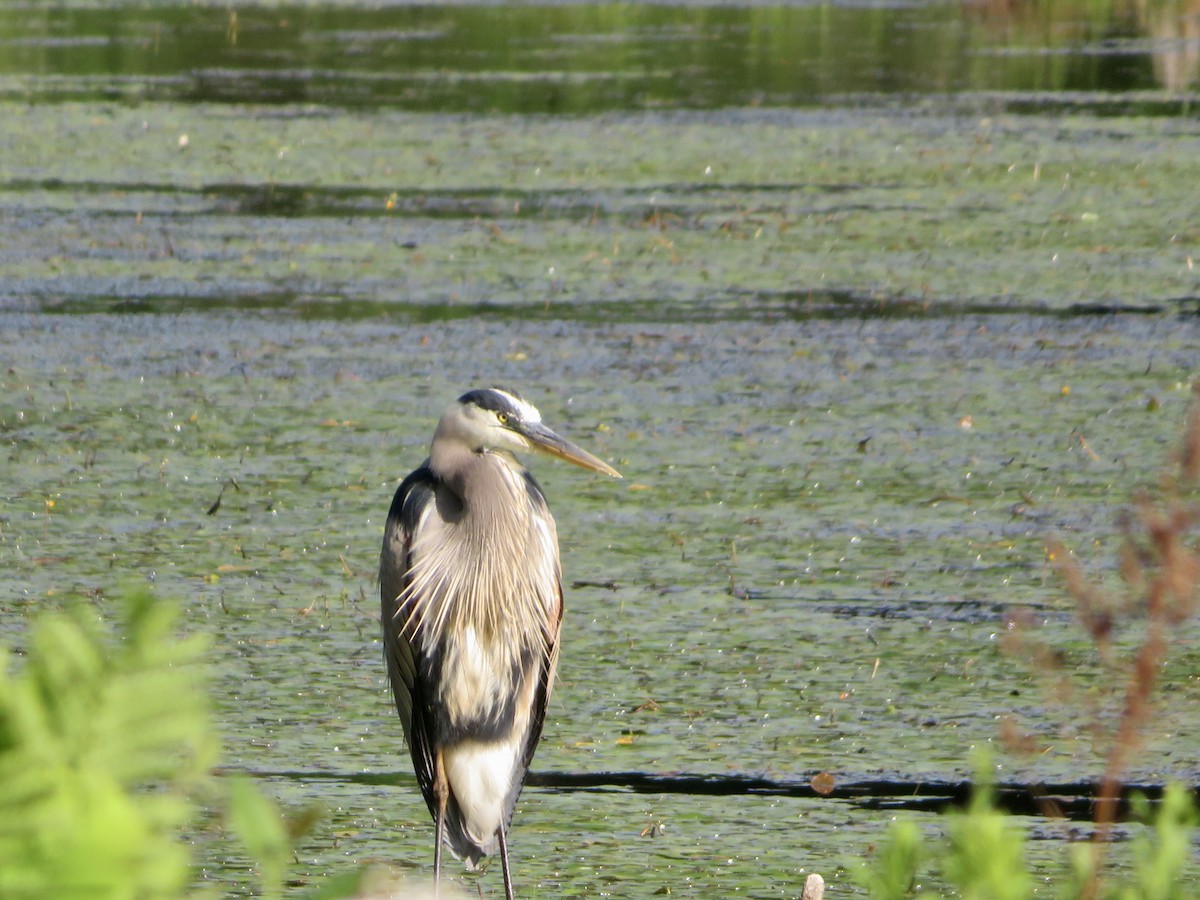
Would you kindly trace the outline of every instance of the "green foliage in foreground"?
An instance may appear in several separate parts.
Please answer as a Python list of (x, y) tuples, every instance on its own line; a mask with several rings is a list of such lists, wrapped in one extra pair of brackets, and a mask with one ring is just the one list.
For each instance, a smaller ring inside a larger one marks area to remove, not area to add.
[[(247, 778), (214, 775), (219, 743), (207, 709), (206, 636), (178, 637), (178, 605), (158, 600), (145, 590), (132, 592), (116, 604), (117, 618), (109, 630), (91, 605), (39, 616), (30, 631), (25, 652), (7, 654), (25, 662), (0, 665), (0, 897), (92, 900), (188, 897), (194, 875), (190, 846), (181, 836), (194, 828), (201, 809), (215, 809), (259, 875), (259, 890), (264, 897), (281, 896), (295, 836), (313, 823), (312, 809), (289, 819)], [(355, 895), (381, 878), (380, 873), (358, 868), (319, 887), (314, 897), (332, 900)]]
[(0, 895), (7, 897), (93, 898), (179, 895), (187, 884), (190, 852), (177, 836), (194, 813), (193, 796), (215, 762), (217, 747), (202, 689), (200, 659), (207, 642), (202, 638), (178, 639), (174, 634), (177, 611), (142, 592), (126, 597), (115, 635), (107, 634), (90, 608), (43, 616), (31, 631), (23, 665), (16, 672), (0, 668)]
[(203, 636), (177, 637), (178, 608), (139, 590), (117, 603), (118, 617), (111, 631), (102, 626), (96, 610), (87, 606), (39, 617), (29, 634), (21, 666), (0, 666), (0, 896), (7, 898), (120, 898), (185, 896), (193, 876), (191, 851), (180, 835), (193, 824), (201, 805), (222, 809), (227, 823), (258, 870), (264, 896), (279, 895), (291, 853), (290, 836), (276, 806), (246, 780), (217, 778), (212, 772), (219, 746), (208, 713), (203, 657), (209, 641)]
[(965, 900), (1020, 900), (1032, 896), (1032, 878), (1026, 866), (1025, 837), (1010, 818), (996, 809), (993, 786), (987, 774), (989, 767), (978, 765), (972, 799), (965, 813), (951, 815), (948, 827), (948, 845), (943, 865), (944, 876), (956, 886)]
[[(931, 858), (940, 859), (940, 875), (964, 900), (1025, 900), (1034, 896), (1034, 882), (1025, 859), (1025, 834), (1014, 820), (996, 808), (992, 786), (985, 775), (977, 775), (977, 787), (967, 811), (951, 814), (945, 844), (932, 851), (924, 846), (919, 826), (905, 819), (893, 823), (875, 857), (858, 871), (856, 879), (874, 900), (903, 900), (907, 898), (932, 898), (939, 895), (919, 889), (922, 866)], [(1191, 852), (1191, 839), (1199, 817), (1189, 790), (1177, 784), (1168, 786), (1156, 811), (1143, 801), (1136, 804), (1138, 817), (1150, 827), (1134, 843), (1134, 865), (1128, 881), (1117, 885), (1093, 879), (1095, 860), (1092, 843), (1080, 843), (1073, 848), (1074, 875), (1063, 883), (1056, 893), (1065, 900), (1093, 896), (1098, 900), (1187, 900), (1195, 889), (1184, 882), (1183, 873)], [(976, 772), (985, 773), (987, 766), (980, 765)]]

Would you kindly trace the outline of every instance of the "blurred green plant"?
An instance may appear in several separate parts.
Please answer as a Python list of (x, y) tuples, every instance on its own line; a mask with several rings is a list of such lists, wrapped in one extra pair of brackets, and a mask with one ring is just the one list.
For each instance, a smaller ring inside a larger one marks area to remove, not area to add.
[(189, 879), (189, 850), (177, 835), (194, 813), (194, 795), (208, 776), (218, 753), (204, 698), (201, 660), (207, 641), (201, 636), (178, 638), (174, 633), (178, 611), (143, 591), (126, 595), (115, 634), (107, 634), (90, 607), (42, 616), (30, 630), (24, 665), (16, 671), (0, 670), (0, 897), (83, 898), (169, 896), (181, 894)]
[(924, 851), (921, 831), (918, 825), (906, 819), (898, 819), (893, 822), (872, 861), (855, 872), (856, 880), (874, 900), (904, 900), (915, 896), (918, 889), (918, 872), (924, 860)]
[[(1024, 834), (1011, 818), (996, 808), (991, 762), (984, 753), (975, 759), (975, 779), (971, 800), (966, 810), (949, 814), (945, 845), (937, 849), (942, 876), (964, 900), (1023, 900), (1033, 895), (1033, 883), (1026, 864)], [(857, 880), (875, 900), (901, 900), (905, 898), (938, 896), (919, 889), (920, 868), (929, 856), (924, 845), (919, 827), (911, 821), (899, 820), (893, 823), (876, 858), (860, 870)]]
[[(190, 846), (181, 837), (205, 807), (222, 810), (224, 825), (257, 869), (262, 896), (281, 896), (295, 838), (314, 823), (315, 813), (309, 809), (289, 818), (246, 777), (219, 778), (213, 771), (219, 749), (206, 698), (206, 635), (177, 636), (179, 611), (175, 603), (158, 600), (145, 590), (130, 591), (116, 603), (116, 622), (106, 629), (94, 607), (85, 605), (37, 617), (23, 653), (8, 652), (8, 665), (0, 668), (0, 898), (166, 898), (187, 896), (193, 876)], [(353, 896), (362, 873), (356, 871), (326, 887), (321, 897)]]
[(956, 886), (964, 900), (1023, 900), (1033, 894), (1033, 880), (1028, 870), (1025, 853), (1025, 835), (1012, 819), (996, 808), (991, 759), (980, 753), (975, 762), (975, 778), (971, 801), (965, 812), (951, 814), (947, 835), (948, 849), (943, 862), (943, 872), (947, 880)]
[[(965, 900), (1023, 900), (1034, 897), (1034, 880), (1025, 861), (1025, 834), (1015, 821), (996, 807), (986, 759), (976, 769), (976, 788), (966, 811), (950, 814), (946, 840), (932, 851), (926, 847), (919, 827), (909, 819), (893, 822), (877, 853), (855, 874), (855, 880), (875, 900), (926, 899), (941, 896), (920, 888), (922, 869), (928, 859), (940, 859), (941, 879)], [(1185, 881), (1184, 870), (1192, 852), (1192, 838), (1200, 817), (1190, 792), (1176, 783), (1167, 787), (1157, 809), (1142, 797), (1133, 804), (1134, 819), (1148, 826), (1134, 841), (1132, 871), (1122, 883), (1105, 883), (1097, 896), (1103, 900), (1186, 900), (1194, 896), (1194, 886)], [(1072, 873), (1054, 892), (1064, 900), (1086, 897), (1097, 882), (1096, 857), (1087, 843), (1072, 846)]]
[(247, 776), (231, 777), (228, 784), (226, 824), (239, 838), (249, 858), (257, 862), (263, 896), (271, 898), (281, 895), (288, 864), (291, 860), (293, 842), (277, 804), (260, 793)]

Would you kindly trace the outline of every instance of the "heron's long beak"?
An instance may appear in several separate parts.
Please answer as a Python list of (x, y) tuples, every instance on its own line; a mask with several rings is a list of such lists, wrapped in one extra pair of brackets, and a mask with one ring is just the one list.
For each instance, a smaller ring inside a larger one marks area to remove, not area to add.
[(541, 423), (522, 424), (520, 432), (530, 443), (531, 447), (584, 468), (618, 478), (622, 478), (621, 474), (607, 463), (559, 435)]

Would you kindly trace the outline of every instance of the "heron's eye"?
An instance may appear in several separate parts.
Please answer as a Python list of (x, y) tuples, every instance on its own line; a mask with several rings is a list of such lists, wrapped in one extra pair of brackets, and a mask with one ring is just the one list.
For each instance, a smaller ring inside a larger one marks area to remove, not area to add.
[(507, 413), (502, 412), (498, 412), (497, 415), (498, 422), (502, 425), (508, 424), (509, 417)]

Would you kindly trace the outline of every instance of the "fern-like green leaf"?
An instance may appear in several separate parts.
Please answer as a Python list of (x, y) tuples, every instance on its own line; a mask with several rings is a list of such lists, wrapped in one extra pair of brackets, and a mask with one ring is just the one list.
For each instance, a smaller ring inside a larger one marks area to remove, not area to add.
[(114, 634), (103, 628), (90, 608), (45, 616), (33, 626), (23, 667), (11, 672), (0, 666), (0, 897), (108, 898), (180, 896), (189, 878), (189, 851), (176, 835), (194, 811), (190, 788), (214, 763), (216, 748), (202, 688), (203, 639), (175, 637), (178, 614), (173, 604), (157, 601), (144, 591), (126, 597)]

